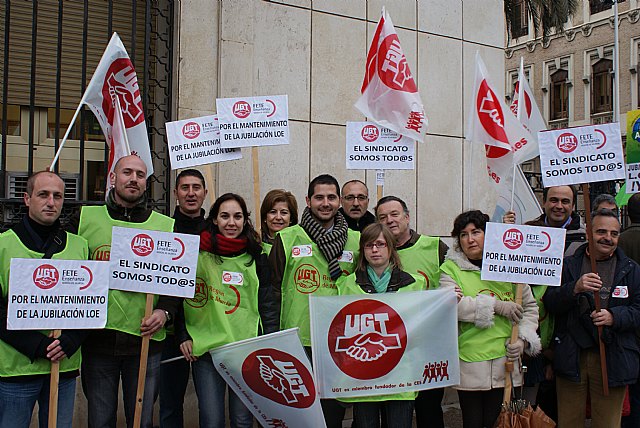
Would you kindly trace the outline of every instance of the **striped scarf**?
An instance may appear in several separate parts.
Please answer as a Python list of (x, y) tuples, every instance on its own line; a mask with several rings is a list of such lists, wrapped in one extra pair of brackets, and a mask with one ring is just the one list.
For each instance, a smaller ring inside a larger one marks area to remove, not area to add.
[(308, 207), (306, 207), (303, 212), (301, 218), (300, 225), (311, 238), (318, 246), (328, 263), (331, 279), (335, 281), (341, 274), (341, 269), (337, 260), (341, 255), (347, 240), (348, 226), (342, 214), (338, 212), (334, 218), (334, 225), (333, 230), (329, 232), (316, 221)]

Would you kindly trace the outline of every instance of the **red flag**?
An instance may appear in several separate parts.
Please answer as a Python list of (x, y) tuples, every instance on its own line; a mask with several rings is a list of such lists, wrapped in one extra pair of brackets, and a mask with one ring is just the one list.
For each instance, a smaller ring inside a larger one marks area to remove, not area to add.
[(423, 142), (428, 122), (424, 112), (424, 108), (414, 80), (391, 19), (383, 8), (381, 19), (378, 24), (368, 53), (365, 76), (361, 90), (362, 95), (354, 106), (371, 120), (382, 126), (415, 140)]
[[(147, 177), (153, 173), (153, 168), (141, 97), (134, 67), (119, 36), (114, 33), (101, 59), (83, 96), (81, 103), (87, 104), (98, 120), (106, 139), (110, 151), (109, 160), (109, 171), (111, 171), (115, 162), (125, 153), (137, 154), (144, 161), (147, 167)], [(114, 123), (118, 114), (118, 109), (123, 132), (117, 129), (118, 125)], [(129, 140), (130, 148), (120, 146)]]

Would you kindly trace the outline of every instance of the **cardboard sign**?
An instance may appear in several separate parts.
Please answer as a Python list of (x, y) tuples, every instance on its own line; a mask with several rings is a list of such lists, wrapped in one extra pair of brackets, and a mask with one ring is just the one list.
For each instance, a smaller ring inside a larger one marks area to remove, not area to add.
[(626, 164), (626, 193), (632, 194), (640, 192), (640, 163), (635, 163), (631, 164)]
[(627, 165), (626, 172), (626, 194), (639, 193), (640, 191), (640, 110), (627, 111), (626, 156)]
[(196, 272), (199, 247), (199, 236), (120, 227), (114, 226), (112, 230), (112, 239), (109, 265), (110, 269), (110, 289), (192, 298), (195, 292)]
[(220, 125), (221, 145), (224, 148), (258, 146), (289, 144), (288, 107), (288, 96), (283, 94), (278, 96), (234, 98), (217, 99), (216, 104)]
[(220, 135), (217, 115), (212, 115), (166, 123), (167, 137), (172, 170), (238, 159), (242, 157), (241, 150), (232, 148), (222, 148), (220, 144)]
[(543, 182), (545, 187), (614, 180), (624, 178), (625, 172), (620, 130), (618, 122), (608, 124), (587, 126), (539, 132), (538, 137), (540, 149), (540, 158)]
[[(459, 384), (459, 370), (456, 298), (454, 293), (447, 289), (413, 292), (383, 293), (372, 295), (310, 297), (310, 311), (314, 370), (320, 395), (324, 398), (361, 397), (408, 392), (454, 385)], [(425, 326), (437, 326), (437, 328), (425, 328)]]
[(561, 285), (561, 277), (566, 229), (559, 228), (528, 226), (498, 223), (487, 223), (485, 235), (481, 279), (498, 281), (557, 286)]
[(415, 141), (401, 135), (391, 130), (370, 122), (347, 122), (346, 143), (346, 169), (388, 169), (411, 170), (415, 168)]
[(13, 330), (93, 329), (102, 328), (106, 325), (107, 314), (109, 271), (108, 263), (104, 262), (80, 260), (32, 259), (11, 259), (9, 284), (7, 328)]

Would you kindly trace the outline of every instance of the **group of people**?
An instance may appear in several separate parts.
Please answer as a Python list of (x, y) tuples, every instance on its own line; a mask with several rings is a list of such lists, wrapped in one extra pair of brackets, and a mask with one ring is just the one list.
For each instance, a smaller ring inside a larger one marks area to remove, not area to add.
[[(357, 179), (340, 186), (334, 176), (323, 174), (310, 181), (302, 212), (291, 192), (278, 189), (266, 193), (260, 211), (260, 233), (256, 230), (243, 197), (230, 192), (217, 197), (207, 216), (202, 208), (207, 192), (204, 176), (193, 168), (177, 174), (174, 192), (178, 204), (171, 219), (146, 207), (146, 167), (136, 155), (120, 158), (110, 176), (111, 188), (104, 206), (84, 206), (64, 229), (59, 222), (65, 184), (52, 172), (38, 172), (29, 178), (24, 199), (27, 212), (21, 222), (0, 236), (0, 353), (0, 427), (28, 427), (36, 401), (39, 406), (39, 426), (47, 424), (50, 363), (60, 361), (58, 426), (72, 427), (76, 378), (79, 373), (88, 403), (88, 425), (94, 428), (115, 427), (120, 381), (127, 426), (133, 425), (142, 336), (151, 337), (142, 410), (142, 427), (153, 427), (153, 403), (159, 395), (160, 427), (182, 427), (185, 393), (191, 372), (198, 401), (200, 427), (225, 427), (225, 395), (231, 427), (253, 427), (253, 416), (218, 374), (208, 353), (211, 348), (297, 326), (302, 345), (311, 357), (309, 294), (323, 296), (415, 291), (446, 288), (457, 295), (460, 383), (457, 387), (465, 427), (492, 427), (501, 409), (505, 382), (505, 361), (515, 362), (512, 385), (525, 385), (525, 396), (538, 403), (564, 427), (582, 426), (589, 391), (593, 427), (619, 427), (625, 389), (629, 384), (633, 425), (638, 417), (638, 366), (640, 358), (636, 331), (640, 324), (640, 267), (624, 253), (637, 258), (640, 252), (640, 194), (628, 202), (632, 226), (621, 235), (617, 209), (594, 208), (592, 239), (598, 274), (589, 265), (585, 229), (575, 211), (576, 191), (568, 185), (544, 189), (542, 217), (527, 223), (567, 229), (566, 256), (560, 287), (522, 286), (522, 302), (516, 302), (516, 284), (480, 279), (487, 215), (477, 210), (463, 212), (453, 221), (453, 249), (439, 238), (420, 234), (410, 227), (410, 213), (406, 202), (393, 194), (380, 199), (371, 214), (367, 186)], [(194, 298), (155, 297), (152, 315), (145, 318), (145, 295), (110, 289), (106, 328), (98, 330), (64, 331), (57, 337), (46, 331), (9, 331), (6, 327), (10, 261), (12, 257), (109, 260), (112, 226), (193, 234), (201, 236)], [(342, 427), (346, 407), (353, 405), (354, 426), (359, 427), (411, 427), (415, 412), (417, 427), (444, 427), (442, 408), (443, 387), (412, 393), (321, 401), (327, 427)], [(598, 326), (602, 328), (607, 357), (609, 396), (603, 396), (598, 349)], [(313, 288), (296, 273), (310, 265), (319, 275)], [(600, 293), (603, 311), (594, 311), (593, 294)], [(557, 415), (551, 400), (542, 400), (557, 391)], [(518, 325), (518, 340), (509, 342), (513, 326)], [(514, 213), (507, 213), (504, 222), (516, 222)]]

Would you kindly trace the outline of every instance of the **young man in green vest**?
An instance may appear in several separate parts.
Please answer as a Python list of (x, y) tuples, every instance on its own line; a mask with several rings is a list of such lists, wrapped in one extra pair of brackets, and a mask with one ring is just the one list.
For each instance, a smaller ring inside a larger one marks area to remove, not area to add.
[[(335, 178), (325, 173), (313, 179), (309, 185), (306, 200), (307, 206), (302, 214), (300, 224), (281, 230), (277, 235), (268, 260), (272, 268), (272, 282), (279, 308), (281, 329), (298, 327), (301, 341), (306, 350), (310, 355), (309, 294), (324, 296), (338, 294), (335, 282), (341, 275), (351, 273), (355, 270), (358, 256), (359, 233), (350, 230), (343, 216), (338, 211), (340, 206), (339, 185)], [(323, 413), (328, 428), (341, 427), (345, 409), (335, 400), (322, 400)]]
[[(144, 320), (146, 294), (114, 290), (110, 290), (106, 329), (92, 331), (87, 338), (83, 348), (82, 375), (83, 389), (87, 398), (89, 427), (111, 427), (116, 425), (118, 390), (120, 378), (122, 378), (124, 408), (128, 426), (132, 426), (135, 410), (137, 382), (141, 350), (142, 336), (151, 336), (144, 394), (141, 426), (151, 428), (154, 398), (157, 394), (162, 341), (165, 337), (165, 324), (171, 321), (181, 299), (164, 296), (155, 297), (153, 314)], [(136, 154), (120, 158), (109, 178), (113, 188), (109, 191), (105, 206), (84, 206), (72, 227), (77, 226), (78, 234), (88, 240), (90, 257), (94, 260), (109, 260), (112, 228), (114, 226), (173, 232), (174, 220), (147, 208), (145, 195), (147, 170), (143, 161)]]
[[(439, 267), (444, 261), (448, 246), (438, 238), (422, 235), (410, 228), (410, 217), (407, 205), (403, 200), (395, 196), (385, 196), (379, 200), (375, 210), (376, 216), (379, 222), (388, 226), (396, 240), (396, 246), (402, 265), (402, 269), (408, 273), (421, 275), (426, 279), (427, 289), (434, 289), (438, 287), (439, 281)], [(420, 391), (416, 399), (415, 406), (417, 426), (421, 428), (444, 428), (444, 422), (441, 402), (444, 395), (444, 387), (430, 390)]]
[(7, 331), (7, 301), (10, 263), (12, 258), (31, 258), (84, 260), (88, 259), (88, 247), (85, 239), (62, 230), (58, 219), (61, 213), (64, 197), (64, 183), (55, 173), (39, 172), (28, 178), (24, 201), (28, 211), (20, 223), (0, 236), (0, 424), (1, 428), (28, 428), (36, 401), (39, 407), (38, 417), (41, 426), (46, 425), (49, 409), (49, 383), (52, 362), (60, 362), (57, 426), (72, 428), (76, 379), (80, 365), (79, 347), (86, 335), (83, 331), (66, 330), (57, 338), (52, 338), (49, 331)]

